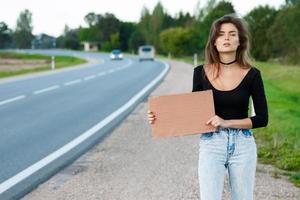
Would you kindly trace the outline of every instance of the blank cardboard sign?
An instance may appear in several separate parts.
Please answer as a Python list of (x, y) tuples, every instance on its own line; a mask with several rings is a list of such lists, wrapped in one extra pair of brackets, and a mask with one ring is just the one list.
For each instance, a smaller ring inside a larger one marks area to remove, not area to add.
[(217, 130), (213, 126), (209, 125), (206, 125), (206, 123), (209, 119), (215, 115), (214, 105), (213, 98), (212, 90), (208, 90), (204, 91), (179, 94), (153, 97), (149, 97), (149, 109), (154, 113), (156, 118), (153, 124), (151, 124), (152, 132), (152, 137), (157, 138), (171, 136), (178, 136), (185, 135), (198, 134)]

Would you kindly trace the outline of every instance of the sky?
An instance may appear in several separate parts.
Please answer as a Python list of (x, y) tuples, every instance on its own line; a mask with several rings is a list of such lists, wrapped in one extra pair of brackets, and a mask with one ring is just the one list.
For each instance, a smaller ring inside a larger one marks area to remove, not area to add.
[[(178, 12), (183, 11), (184, 13), (188, 12), (192, 15), (194, 15), (198, 0), (0, 0), (6, 3), (1, 3), (0, 10), (0, 22), (5, 22), (11, 29), (15, 29), (17, 19), (21, 11), (28, 9), (32, 14), (33, 33), (35, 34), (46, 33), (56, 37), (62, 34), (66, 24), (71, 28), (77, 28), (80, 26), (86, 27), (87, 25), (84, 20), (84, 16), (90, 12), (93, 12), (97, 14), (103, 14), (107, 12), (112, 13), (121, 21), (134, 22), (138, 22), (141, 16), (141, 12), (144, 7), (148, 8), (151, 13), (155, 6), (159, 1), (161, 2), (166, 12), (174, 17)], [(256, 7), (260, 5), (268, 5), (277, 9), (286, 1), (284, 0), (231, 0), (232, 3), (237, 13), (241, 16), (243, 16)], [(200, 6), (202, 7), (206, 4), (207, 0), (200, 0)]]

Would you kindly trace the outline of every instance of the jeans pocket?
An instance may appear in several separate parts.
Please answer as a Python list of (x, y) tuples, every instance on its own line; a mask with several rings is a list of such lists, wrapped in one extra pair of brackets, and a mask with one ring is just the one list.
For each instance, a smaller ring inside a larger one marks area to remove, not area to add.
[(211, 140), (213, 137), (214, 132), (209, 132), (208, 133), (204, 133), (199, 137), (203, 140)]
[(247, 129), (242, 129), (241, 131), (243, 136), (247, 138), (249, 138), (253, 137), (253, 134), (251, 130)]

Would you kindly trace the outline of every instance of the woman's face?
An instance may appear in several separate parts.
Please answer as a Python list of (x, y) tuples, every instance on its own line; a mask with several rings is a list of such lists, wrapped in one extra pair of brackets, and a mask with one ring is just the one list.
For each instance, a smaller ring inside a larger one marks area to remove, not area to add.
[(216, 47), (219, 53), (228, 53), (235, 52), (240, 44), (239, 41), (238, 31), (234, 24), (230, 23), (225, 23), (221, 25), (220, 29), (219, 34), (214, 44)]

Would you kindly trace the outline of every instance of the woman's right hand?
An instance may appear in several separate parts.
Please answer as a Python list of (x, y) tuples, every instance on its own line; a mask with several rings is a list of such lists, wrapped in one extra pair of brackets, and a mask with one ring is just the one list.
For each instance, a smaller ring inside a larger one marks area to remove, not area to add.
[(153, 124), (156, 118), (155, 119), (155, 115), (152, 111), (148, 110), (148, 120), (150, 124)]

